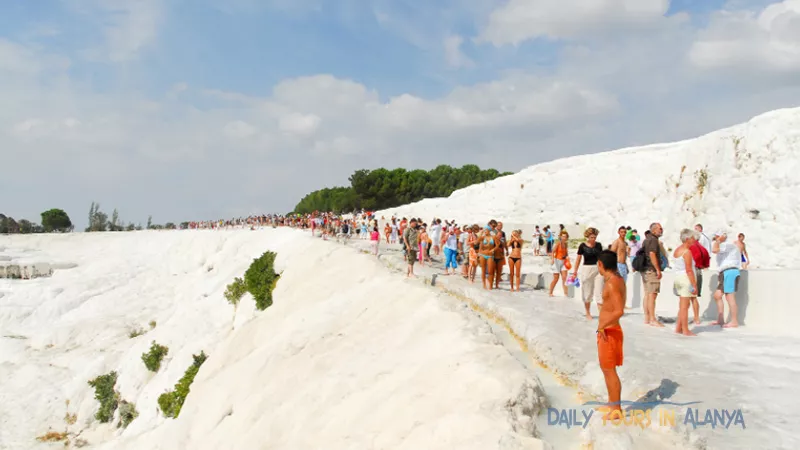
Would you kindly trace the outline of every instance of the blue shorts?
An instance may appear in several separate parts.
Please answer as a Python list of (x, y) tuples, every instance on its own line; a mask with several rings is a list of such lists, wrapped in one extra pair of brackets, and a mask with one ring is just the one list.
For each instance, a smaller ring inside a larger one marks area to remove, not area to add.
[(719, 275), (719, 280), (717, 290), (721, 290), (725, 294), (730, 294), (738, 292), (738, 284), (740, 276), (740, 272), (739, 269), (732, 268), (723, 270)]
[(625, 282), (627, 282), (628, 268), (626, 264), (622, 263), (617, 263), (618, 272)]

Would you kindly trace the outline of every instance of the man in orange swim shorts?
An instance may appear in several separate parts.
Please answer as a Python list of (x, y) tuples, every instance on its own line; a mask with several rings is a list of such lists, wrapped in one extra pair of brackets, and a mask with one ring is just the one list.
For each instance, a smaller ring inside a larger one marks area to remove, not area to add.
[(617, 256), (615, 252), (606, 249), (598, 257), (597, 265), (599, 273), (605, 280), (602, 297), (604, 302), (599, 315), (597, 335), (598, 354), (600, 367), (604, 375), (609, 397), (608, 401), (610, 409), (609, 414), (616, 410), (621, 412), (621, 383), (615, 367), (623, 365), (623, 332), (618, 320), (623, 316), (626, 297), (626, 286), (624, 281), (617, 270)]

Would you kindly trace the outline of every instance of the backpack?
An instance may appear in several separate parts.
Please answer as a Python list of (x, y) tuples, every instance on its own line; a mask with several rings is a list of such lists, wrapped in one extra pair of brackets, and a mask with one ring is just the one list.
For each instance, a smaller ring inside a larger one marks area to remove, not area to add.
[(644, 246), (642, 246), (637, 252), (632, 260), (631, 264), (633, 271), (637, 272), (641, 272), (645, 268), (646, 256)]
[(706, 248), (699, 244), (699, 242), (695, 244), (699, 253), (699, 261), (696, 261), (696, 267), (699, 269), (706, 269), (710, 267), (710, 256)]

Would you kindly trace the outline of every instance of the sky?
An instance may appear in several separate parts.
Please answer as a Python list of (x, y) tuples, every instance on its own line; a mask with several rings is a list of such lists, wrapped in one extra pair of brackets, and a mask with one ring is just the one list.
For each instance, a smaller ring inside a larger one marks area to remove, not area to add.
[(123, 221), (144, 224), (151, 215), (154, 223), (215, 219), (291, 210), (304, 195), (315, 189), (348, 184), (348, 176), (358, 169), (476, 165), (511, 171), (562, 157), (693, 137), (747, 120), (769, 110), (800, 105), (800, 0), (159, 0), (4, 0), (0, 24), (0, 161), (1, 213), (39, 223), (42, 210), (63, 208), (80, 228), (86, 225), (90, 202), (97, 201), (108, 215), (116, 207)]

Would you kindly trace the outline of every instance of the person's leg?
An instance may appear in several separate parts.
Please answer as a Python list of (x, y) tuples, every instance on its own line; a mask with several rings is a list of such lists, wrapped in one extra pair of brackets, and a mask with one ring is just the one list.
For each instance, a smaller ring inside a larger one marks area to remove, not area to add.
[(688, 298), (681, 298), (681, 302), (680, 306), (682, 314), (682, 333), (687, 336), (697, 336), (692, 332), (690, 331), (688, 323), (689, 308), (691, 301), (694, 297)]
[(484, 289), (487, 289), (488, 267), (488, 259), (483, 255), (478, 254), (478, 264), (480, 265), (482, 274), (482, 285)]
[(554, 297), (554, 291), (555, 287), (558, 282), (559, 278), (559, 272), (554, 272), (553, 274), (553, 278), (549, 289), (549, 293), (550, 297)]
[(721, 289), (717, 289), (714, 293), (714, 299), (717, 306), (718, 313), (717, 316), (717, 320), (711, 323), (711, 325), (718, 325), (722, 326), (725, 322), (724, 311), (723, 292)]
[(488, 276), (487, 278), (488, 282), (489, 290), (493, 290), (493, 282), (495, 274), (496, 269), (495, 264), (493, 257), (490, 257), (487, 261)]
[(609, 414), (614, 411), (622, 412), (620, 403), (621, 399), (621, 383), (615, 367), (609, 369), (603, 368), (602, 370), (607, 388), (608, 394), (608, 401), (610, 410)]
[(495, 288), (499, 290), (499, 284), (501, 280), (502, 275), (503, 271), (504, 261), (501, 257), (501, 259), (496, 259), (494, 260), (495, 268)]
[(521, 288), (521, 264), (522, 258), (520, 258), (514, 263), (515, 267), (516, 286), (517, 292), (519, 292)]
[(514, 289), (516, 278), (515, 279), (516, 270), (515, 263), (513, 260), (509, 259), (509, 277), (510, 291), (514, 293)]
[(566, 281), (568, 274), (567, 270), (562, 270), (561, 273), (561, 281), (564, 294), (565, 297), (569, 296), (568, 295), (568, 288), (566, 284)]
[(590, 320), (592, 319), (591, 314), (591, 302), (594, 295), (594, 291), (595, 287), (594, 280), (598, 272), (592, 270), (592, 268), (588, 266), (584, 266), (579, 269), (579, 278), (581, 285), (581, 292), (585, 310), (585, 317)]
[(725, 295), (729, 308), (731, 320), (726, 324), (725, 323), (724, 328), (735, 328), (739, 326), (738, 321), (738, 307), (736, 303), (735, 293), (731, 293)]
[(734, 328), (739, 326), (738, 321), (738, 308), (735, 296), (738, 289), (738, 284), (740, 273), (738, 270), (730, 270), (725, 272), (724, 285), (724, 291), (730, 312), (731, 320), (723, 327), (730, 328)]

